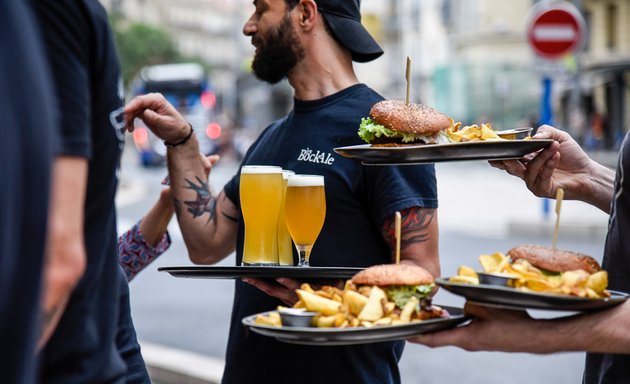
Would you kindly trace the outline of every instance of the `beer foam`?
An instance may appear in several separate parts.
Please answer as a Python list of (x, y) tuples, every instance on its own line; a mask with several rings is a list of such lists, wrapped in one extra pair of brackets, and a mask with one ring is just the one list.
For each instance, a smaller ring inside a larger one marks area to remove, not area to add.
[(272, 166), (254, 165), (250, 166), (250, 165), (241, 167), (241, 174), (282, 174), (282, 167)]
[(324, 181), (324, 177), (319, 175), (291, 175), (288, 179), (287, 186), (295, 186), (299, 187), (314, 186), (323, 186), (325, 185)]
[(295, 172), (290, 170), (283, 170), (282, 172), (284, 181), (285, 180), (287, 180), (290, 176), (295, 175)]

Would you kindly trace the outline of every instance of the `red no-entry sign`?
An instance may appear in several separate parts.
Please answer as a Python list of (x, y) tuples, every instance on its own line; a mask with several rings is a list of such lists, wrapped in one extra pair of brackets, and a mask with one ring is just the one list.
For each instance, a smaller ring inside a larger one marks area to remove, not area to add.
[(529, 42), (535, 52), (541, 56), (550, 59), (556, 59), (581, 48), (581, 44), (585, 33), (585, 23), (581, 14), (574, 6), (569, 3), (560, 3), (547, 6), (534, 8), (533, 15), (529, 24), (527, 33)]

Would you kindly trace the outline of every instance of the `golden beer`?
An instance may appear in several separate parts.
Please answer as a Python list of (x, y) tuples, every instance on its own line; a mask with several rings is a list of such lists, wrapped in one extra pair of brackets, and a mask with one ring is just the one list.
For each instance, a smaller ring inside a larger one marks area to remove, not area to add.
[(278, 223), (278, 257), (280, 265), (294, 265), (293, 254), (293, 242), (286, 226), (286, 223), (284, 218), (285, 206), (285, 201), (287, 182), (288, 177), (295, 174), (295, 172), (287, 170), (283, 170), (283, 191)]
[(300, 258), (298, 265), (303, 266), (308, 266), (311, 249), (320, 232), (324, 222), (326, 210), (324, 183), (324, 176), (308, 175), (292, 175), (288, 180), (285, 201), (285, 219), (287, 227), (295, 244), (299, 254)]
[(278, 255), (277, 234), (278, 220), (282, 199), (283, 181), (281, 168), (272, 166), (243, 166), (241, 170), (240, 183), (240, 192), (241, 206), (245, 227), (242, 265), (278, 265)]

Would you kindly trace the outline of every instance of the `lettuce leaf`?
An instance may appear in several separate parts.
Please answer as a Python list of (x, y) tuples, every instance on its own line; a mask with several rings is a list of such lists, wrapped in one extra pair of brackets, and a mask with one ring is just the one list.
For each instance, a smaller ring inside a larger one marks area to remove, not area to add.
[(410, 298), (414, 296), (420, 301), (426, 297), (430, 293), (431, 293), (434, 287), (434, 284), (427, 284), (429, 285), (405, 286), (389, 286), (383, 288), (389, 298), (394, 301), (397, 307), (402, 309)]
[(374, 123), (372, 119), (368, 117), (369, 118), (362, 118), (358, 134), (362, 139), (368, 143), (372, 143), (375, 138), (379, 138), (383, 136), (390, 138), (401, 138), (403, 143), (407, 143), (412, 142), (426, 136), (427, 135), (421, 135), (410, 133), (396, 132), (389, 129), (382, 125)]

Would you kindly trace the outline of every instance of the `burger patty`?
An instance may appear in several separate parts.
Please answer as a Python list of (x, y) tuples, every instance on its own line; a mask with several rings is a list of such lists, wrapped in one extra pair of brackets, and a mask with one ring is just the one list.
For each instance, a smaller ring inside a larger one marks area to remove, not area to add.
[(352, 279), (353, 283), (359, 285), (373, 285), (380, 286), (403, 285), (424, 285), (434, 283), (434, 278), (431, 273), (421, 267), (407, 264), (384, 264), (370, 267), (358, 272)]
[(534, 266), (540, 268), (553, 272), (564, 272), (581, 269), (591, 274), (600, 271), (601, 267), (595, 259), (589, 256), (569, 251), (565, 251), (537, 245), (522, 245), (508, 250), (508, 254), (513, 261), (520, 259), (524, 259)]
[(408, 142), (403, 142), (401, 137), (390, 137), (382, 136), (380, 137), (375, 137), (371, 142), (372, 146), (388, 147), (409, 146), (427, 144), (421, 140), (415, 140)]
[(430, 107), (424, 105), (413, 103), (406, 104), (402, 101), (396, 100), (384, 100), (373, 105), (370, 111), (370, 116), (374, 122), (395, 131), (419, 134), (428, 134), (437, 132), (443, 129), (449, 128), (452, 124), (452, 120), (444, 114)]

